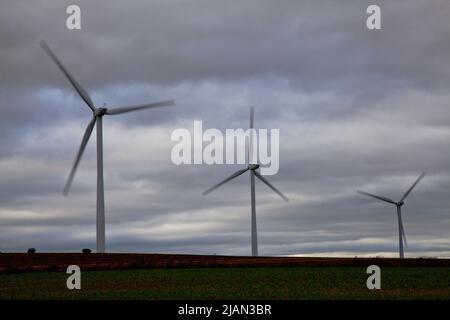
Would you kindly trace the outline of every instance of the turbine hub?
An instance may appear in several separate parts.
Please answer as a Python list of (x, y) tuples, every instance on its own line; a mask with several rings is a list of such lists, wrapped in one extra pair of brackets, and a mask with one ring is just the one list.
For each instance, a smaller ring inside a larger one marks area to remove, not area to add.
[(404, 204), (405, 203), (403, 201), (396, 204), (399, 206), (405, 205)]
[(250, 170), (256, 170), (261, 166), (258, 164), (249, 164), (248, 167)]
[(96, 108), (94, 112), (94, 116), (98, 117), (99, 116), (104, 116), (102, 115), (106, 114), (107, 110), (107, 108)]

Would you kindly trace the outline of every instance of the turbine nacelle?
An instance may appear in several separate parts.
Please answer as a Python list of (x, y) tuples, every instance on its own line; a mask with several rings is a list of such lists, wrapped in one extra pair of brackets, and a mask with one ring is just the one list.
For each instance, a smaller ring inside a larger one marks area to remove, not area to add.
[(404, 203), (402, 200), (400, 203), (399, 201), (396, 205), (400, 207), (404, 205)]
[(97, 117), (98, 117), (102, 116), (107, 113), (107, 108), (96, 108), (94, 111), (94, 116)]
[(249, 164), (248, 166), (248, 170), (255, 170), (259, 169), (260, 165), (258, 164)]

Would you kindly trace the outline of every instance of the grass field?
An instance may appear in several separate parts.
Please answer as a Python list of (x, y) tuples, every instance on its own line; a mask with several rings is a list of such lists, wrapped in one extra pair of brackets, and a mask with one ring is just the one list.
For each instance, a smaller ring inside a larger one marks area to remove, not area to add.
[(450, 299), (450, 269), (446, 267), (382, 267), (381, 282), (382, 290), (367, 290), (366, 285), (367, 276), (365, 267), (344, 267), (296, 267), (240, 268), (156, 269), (106, 271), (82, 271), (82, 289), (69, 291), (66, 287), (67, 274), (63, 272), (45, 272), (0, 274), (0, 299), (446, 299)]

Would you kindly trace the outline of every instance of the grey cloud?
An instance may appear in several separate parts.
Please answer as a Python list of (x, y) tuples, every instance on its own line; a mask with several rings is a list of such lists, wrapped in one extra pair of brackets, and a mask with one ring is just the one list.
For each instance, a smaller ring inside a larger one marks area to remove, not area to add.
[(170, 162), (170, 133), (177, 128), (192, 128), (192, 120), (202, 120), (205, 128), (247, 128), (249, 106), (256, 106), (255, 123), (258, 128), (280, 128), (280, 172), (269, 180), (292, 199), (287, 205), (262, 184), (257, 184), (257, 209), (260, 252), (269, 255), (395, 255), (397, 243), (393, 208), (355, 194), (358, 188), (398, 198), (422, 170), (429, 172), (405, 204), (405, 226), (410, 246), (406, 252), (414, 256), (429, 255), (449, 256), (450, 125), (448, 68), (450, 4), (445, 0), (381, 2), (383, 30), (371, 33), (364, 28), (366, 1), (247, 1), (237, 6), (225, 1), (131, 1), (124, 3), (81, 1), (83, 30), (74, 32), (65, 30), (65, 7), (73, 1), (37, 1), (32, 5), (24, 0), (3, 5), (0, 14), (0, 109), (0, 251), (22, 251), (32, 246), (44, 251), (78, 251), (83, 247), (95, 247), (95, 135), (90, 142), (68, 199), (60, 194), (91, 112), (36, 43), (44, 38), (99, 105), (118, 106), (175, 98), (178, 106), (104, 119), (105, 169), (108, 250), (113, 251), (250, 254), (249, 177), (242, 176), (204, 198), (200, 193), (236, 170), (240, 166), (176, 166)]

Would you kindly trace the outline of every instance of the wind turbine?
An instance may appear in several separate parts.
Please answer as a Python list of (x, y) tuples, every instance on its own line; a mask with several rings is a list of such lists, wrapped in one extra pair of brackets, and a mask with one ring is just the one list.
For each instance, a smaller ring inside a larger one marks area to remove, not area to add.
[(400, 258), (404, 258), (404, 251), (403, 244), (407, 245), (406, 237), (402, 220), (401, 212), (401, 208), (404, 204), (404, 201), (413, 189), (425, 175), (425, 173), (422, 173), (405, 193), (398, 202), (386, 197), (376, 195), (362, 191), (358, 191), (358, 193), (375, 198), (382, 201), (395, 205), (397, 209), (398, 222), (399, 242), (399, 254)]
[(255, 190), (255, 176), (259, 179), (280, 196), (283, 200), (288, 201), (288, 198), (285, 196), (276, 188), (265, 179), (257, 170), (259, 169), (260, 165), (254, 162), (253, 157), (253, 137), (254, 109), (250, 107), (250, 126), (249, 143), (247, 151), (247, 168), (239, 170), (224, 180), (205, 191), (203, 195), (209, 194), (211, 192), (224, 184), (250, 170), (251, 199), (251, 234), (252, 256), (258, 256), (257, 234), (256, 215)]
[(63, 191), (63, 195), (68, 195), (79, 163), (92, 132), (95, 125), (97, 125), (97, 214), (96, 220), (97, 226), (96, 232), (97, 240), (97, 253), (105, 253), (105, 217), (104, 194), (103, 165), (103, 147), (102, 124), (102, 119), (104, 115), (114, 115), (151, 108), (174, 105), (174, 100), (164, 101), (150, 104), (127, 107), (121, 107), (112, 109), (103, 107), (96, 107), (90, 97), (80, 84), (75, 80), (44, 41), (40, 41), (40, 45), (44, 50), (60, 69), (89, 108), (91, 109), (93, 116), (86, 129), (73, 165)]

